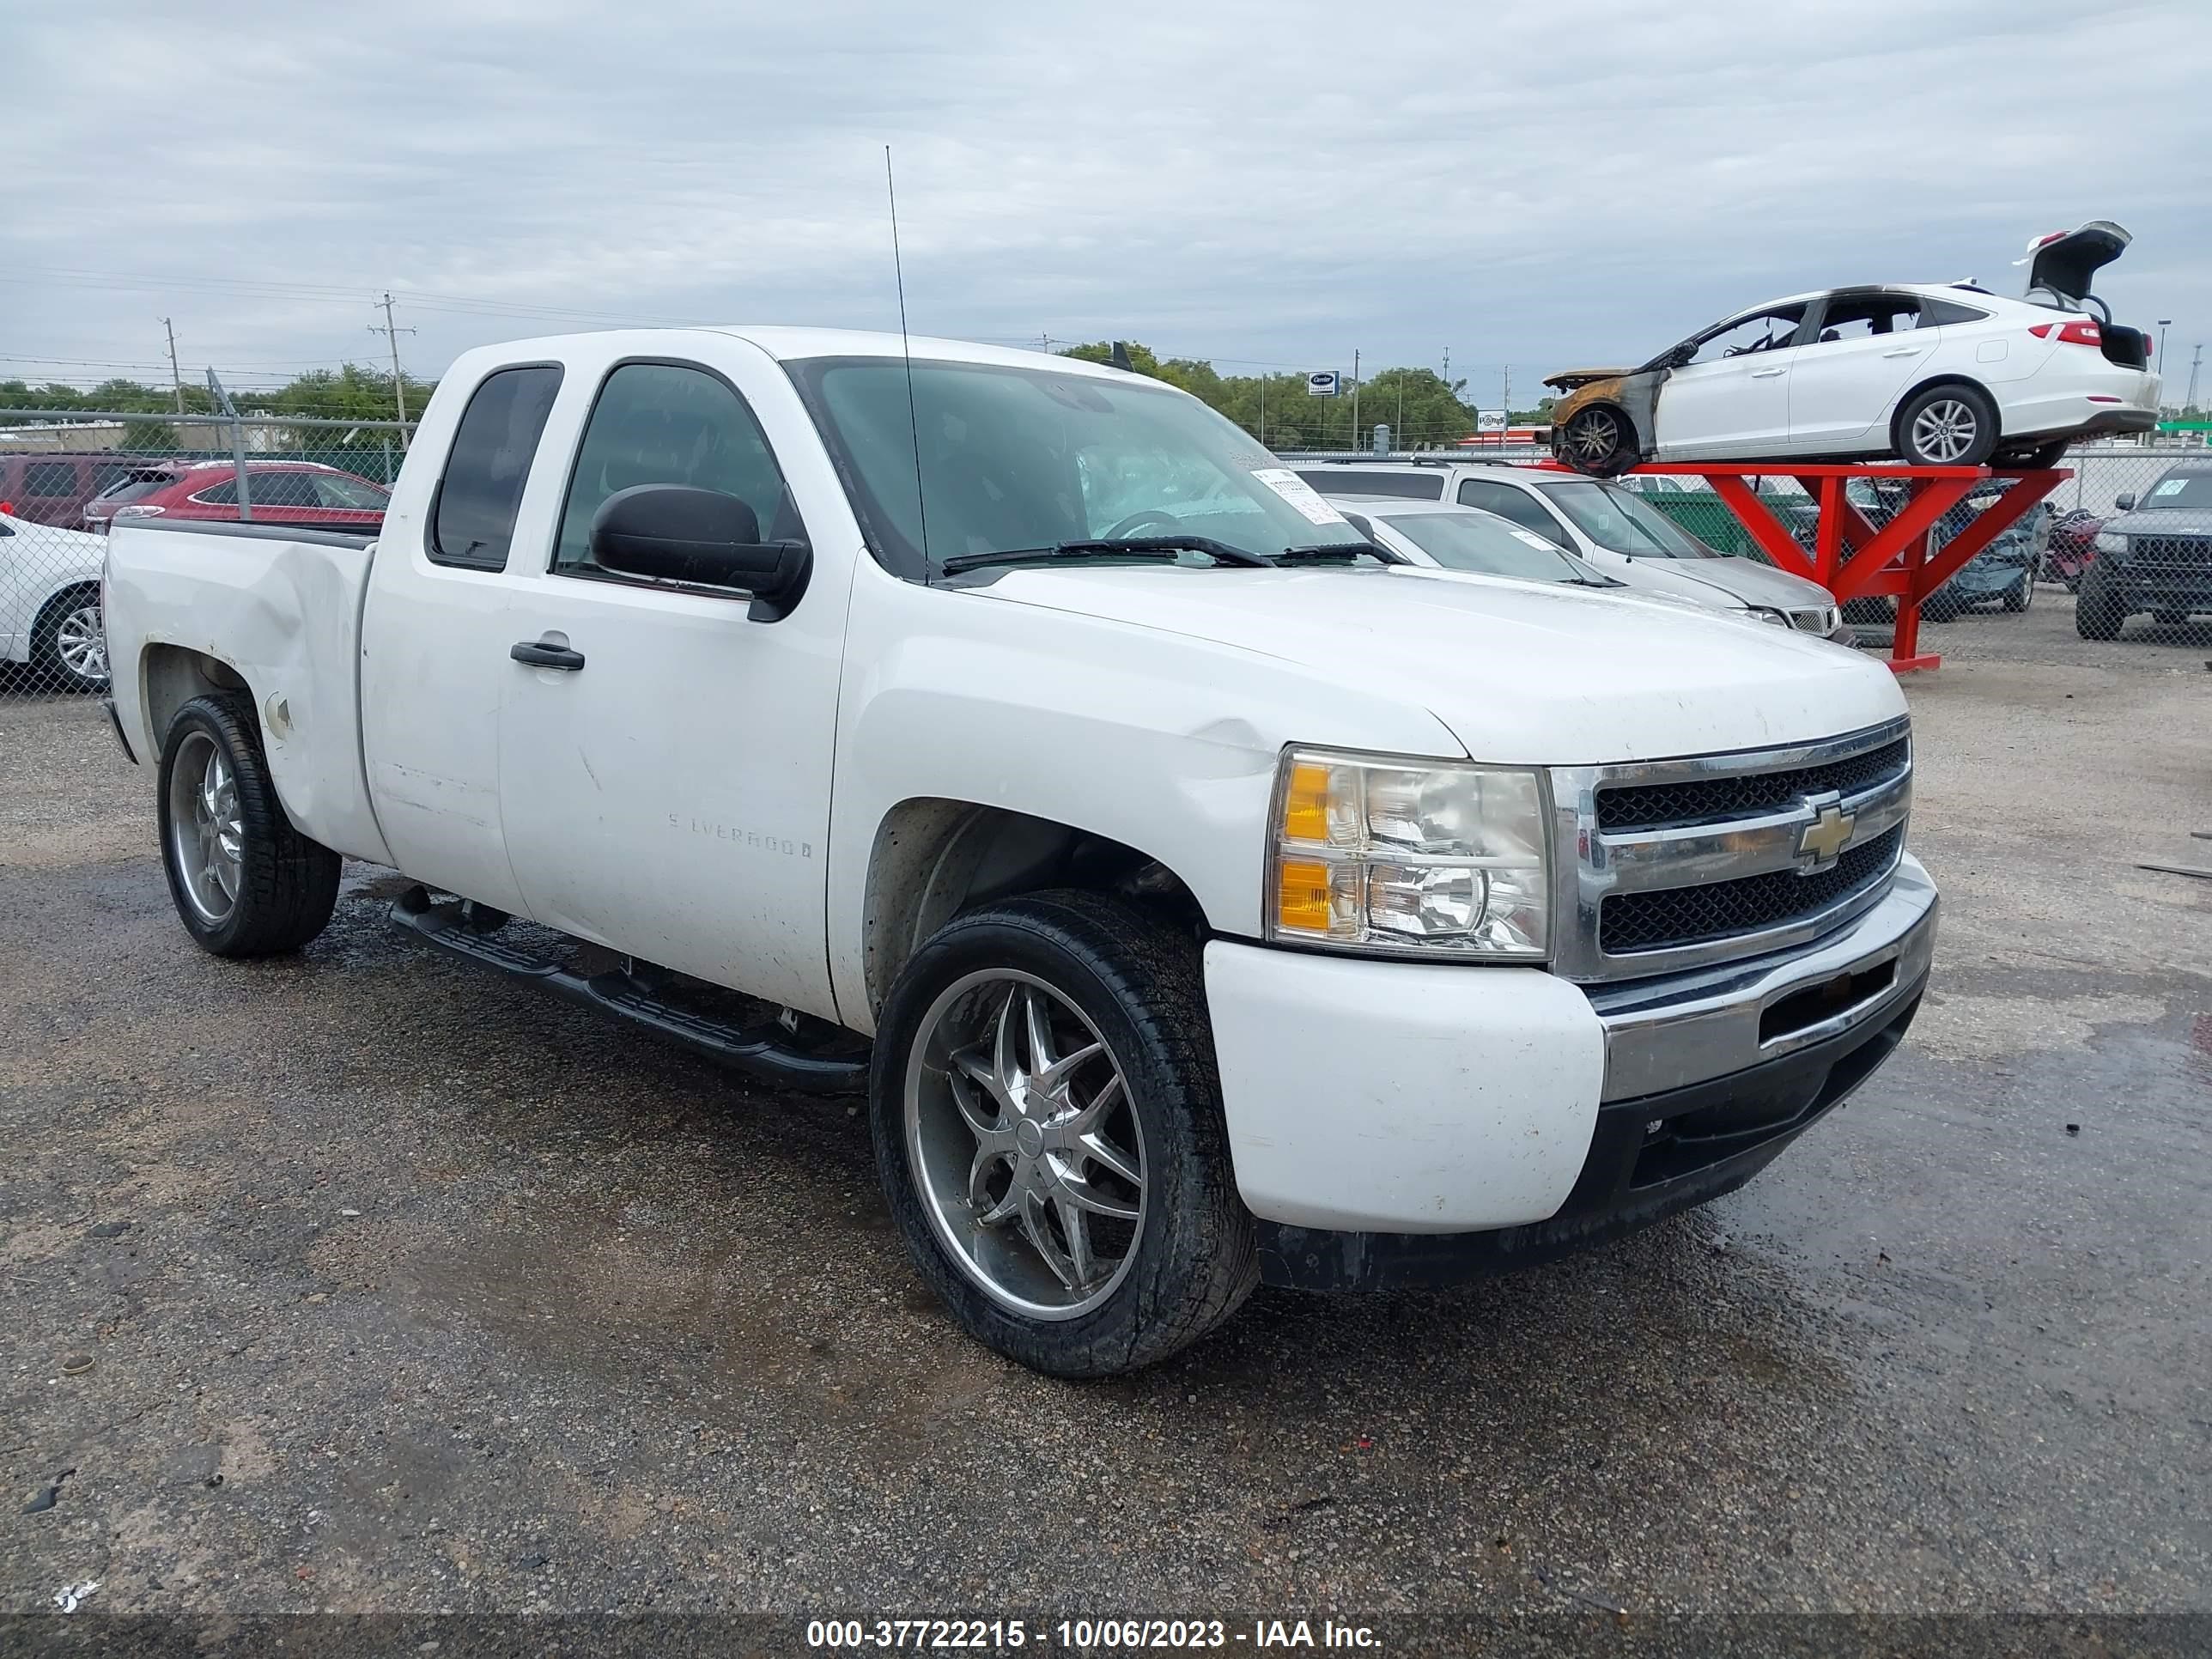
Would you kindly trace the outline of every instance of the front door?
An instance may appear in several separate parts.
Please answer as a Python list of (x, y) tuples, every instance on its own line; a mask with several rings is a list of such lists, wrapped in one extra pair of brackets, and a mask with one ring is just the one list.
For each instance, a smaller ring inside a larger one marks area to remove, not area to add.
[(1655, 423), (1657, 455), (1662, 460), (1786, 453), (1789, 441), (1789, 381), (1797, 354), (1796, 344), (1808, 307), (1800, 302), (1733, 319), (1698, 336), (1692, 362), (1672, 369), (1658, 390)]
[(1840, 292), (1832, 296), (1813, 325), (1811, 340), (1790, 354), (1796, 360), (1788, 380), (1793, 452), (1802, 453), (1845, 453), (1887, 445), (1882, 426), (1891, 404), (1921, 371), (1940, 342), (1941, 329), (1920, 326), (1923, 306), (1916, 295), (1875, 291)]
[(818, 581), (780, 622), (751, 621), (744, 593), (617, 576), (592, 561), (588, 535), (593, 512), (614, 491), (644, 483), (679, 483), (723, 490), (747, 501), (769, 538), (804, 538), (805, 527), (754, 408), (769, 395), (798, 407), (779, 369), (757, 349), (733, 340), (712, 362), (610, 360), (593, 398), (549, 545), (535, 550), (538, 576), (519, 593), (508, 616), (514, 642), (574, 653), (574, 668), (510, 662), (500, 714), (500, 794), (507, 851), (530, 915), (545, 925), (750, 994), (835, 1018), (827, 970), (825, 899), (830, 777), (845, 595)]

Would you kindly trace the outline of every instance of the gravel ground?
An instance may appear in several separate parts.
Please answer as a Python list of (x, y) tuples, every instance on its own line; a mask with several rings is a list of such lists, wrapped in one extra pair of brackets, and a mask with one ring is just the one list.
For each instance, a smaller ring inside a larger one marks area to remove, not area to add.
[(0, 1612), (46, 1607), (64, 1587), (96, 1580), (88, 1609), (195, 1613), (763, 1609), (873, 1616), (905, 1611), (1496, 1613), (2131, 1612), (2212, 1610), (2212, 884), (2138, 870), (2139, 860), (2210, 863), (2212, 631), (2176, 646), (2080, 643), (2063, 595), (2048, 589), (2027, 617), (1977, 616), (1925, 635), (1947, 666), (1910, 681), (1922, 760), (1914, 843), (1947, 890), (1936, 986), (1905, 1049), (1857, 1098), (1739, 1194), (1597, 1254), (1453, 1292), (1341, 1299), (1262, 1291), (1226, 1329), (1176, 1362), (1133, 1380), (1069, 1386), (1007, 1365), (957, 1334), (908, 1271), (876, 1191), (862, 1123), (842, 1105), (787, 1099), (398, 939), (382, 921), (394, 878), (355, 868), (332, 928), (297, 961), (238, 966), (203, 957), (177, 926), (153, 851), (151, 776), (121, 762), (88, 702), (0, 697)]

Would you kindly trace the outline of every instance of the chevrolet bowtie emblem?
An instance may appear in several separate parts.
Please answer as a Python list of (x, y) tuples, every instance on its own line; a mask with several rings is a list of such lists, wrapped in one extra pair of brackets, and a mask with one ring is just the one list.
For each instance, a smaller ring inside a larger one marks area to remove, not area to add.
[(1841, 810), (1838, 796), (1832, 793), (1824, 797), (1808, 798), (1804, 804), (1814, 811), (1814, 818), (1801, 829), (1796, 846), (1802, 873), (1813, 873), (1832, 867), (1854, 835), (1856, 815)]

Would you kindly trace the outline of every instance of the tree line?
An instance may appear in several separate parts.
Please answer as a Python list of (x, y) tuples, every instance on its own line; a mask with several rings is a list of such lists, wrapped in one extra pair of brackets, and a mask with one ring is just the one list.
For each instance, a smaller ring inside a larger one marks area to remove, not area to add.
[[(1223, 376), (1206, 360), (1158, 357), (1151, 347), (1129, 342), (1121, 345), (1127, 368), (1188, 391), (1275, 450), (1367, 448), (1376, 424), (1389, 426), (1394, 447), (1449, 445), (1476, 432), (1477, 411), (1464, 401), (1465, 379), (1449, 381), (1426, 368), (1389, 368), (1363, 377), (1356, 403), (1348, 383), (1333, 398), (1311, 396), (1305, 374), (1295, 373)], [(1070, 347), (1059, 354), (1103, 364), (1115, 362), (1115, 343), (1096, 342)], [(1547, 423), (1553, 399), (1547, 396), (1535, 408), (1511, 413), (1514, 423)]]

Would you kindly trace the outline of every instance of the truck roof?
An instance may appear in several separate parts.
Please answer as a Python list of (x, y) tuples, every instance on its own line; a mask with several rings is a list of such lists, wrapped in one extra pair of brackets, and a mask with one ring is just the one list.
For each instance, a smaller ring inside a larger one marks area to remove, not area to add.
[[(896, 332), (805, 326), (726, 325), (676, 329), (629, 329), (592, 333), (594, 343), (605, 343), (611, 333), (618, 347), (647, 354), (668, 351), (681, 341), (707, 333), (743, 338), (781, 362), (825, 357), (898, 357), (909, 349), (915, 359), (1042, 368), (1115, 380), (1140, 380), (1146, 385), (1165, 384), (1106, 366), (1041, 352), (928, 336), (902, 337)], [(570, 334), (509, 342), (467, 352), (457, 366), (471, 364), (481, 354), (510, 362), (534, 352), (557, 358), (563, 346), (579, 337)]]

